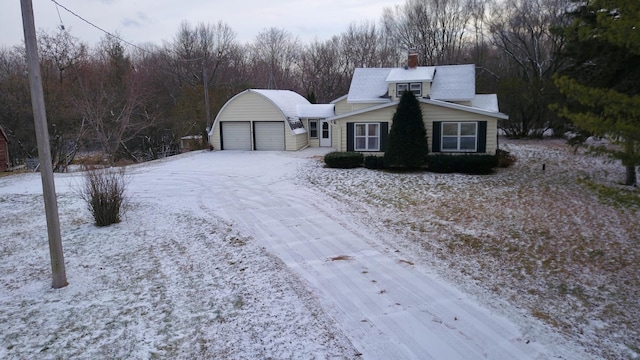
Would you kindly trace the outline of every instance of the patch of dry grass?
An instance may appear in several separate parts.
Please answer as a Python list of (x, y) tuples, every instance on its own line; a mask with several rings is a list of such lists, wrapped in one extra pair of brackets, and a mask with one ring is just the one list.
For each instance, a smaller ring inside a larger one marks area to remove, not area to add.
[(331, 257), (326, 260), (331, 261), (346, 261), (353, 260), (353, 258), (352, 256), (344, 255), (338, 255), (340, 256)]
[(640, 343), (640, 218), (640, 192), (616, 185), (625, 175), (621, 165), (576, 153), (560, 140), (546, 141), (501, 141), (503, 147), (518, 159), (513, 166), (490, 176), (470, 176), (454, 174), (394, 174), (361, 169), (346, 171), (314, 171), (308, 175), (318, 187), (336, 198), (366, 207), (379, 230), (397, 234), (393, 240), (419, 251), (422, 258), (414, 261), (431, 266), (435, 259), (443, 275), (474, 291), (485, 291), (528, 311), (530, 315), (550, 325), (596, 354), (606, 358), (625, 358), (634, 356)]

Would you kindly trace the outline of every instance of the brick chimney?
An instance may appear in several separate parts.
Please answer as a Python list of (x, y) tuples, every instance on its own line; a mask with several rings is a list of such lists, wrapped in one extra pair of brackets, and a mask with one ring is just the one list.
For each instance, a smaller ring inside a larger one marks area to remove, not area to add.
[(407, 68), (410, 69), (416, 69), (418, 65), (418, 54), (416, 49), (409, 49), (408, 54), (408, 59)]

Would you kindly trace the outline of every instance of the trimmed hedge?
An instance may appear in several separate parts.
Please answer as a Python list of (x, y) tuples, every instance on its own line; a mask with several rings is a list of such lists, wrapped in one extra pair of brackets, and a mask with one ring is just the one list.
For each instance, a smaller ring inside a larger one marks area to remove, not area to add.
[(370, 155), (364, 157), (364, 167), (368, 169), (384, 169), (385, 167), (384, 157), (380, 156)]
[(428, 156), (428, 170), (432, 172), (441, 173), (458, 173), (478, 175), (489, 174), (493, 173), (493, 169), (498, 166), (498, 157), (494, 155), (440, 155), (432, 155)]
[(363, 154), (355, 152), (332, 152), (325, 155), (324, 160), (327, 167), (332, 168), (340, 168), (345, 169), (361, 167), (363, 164)]

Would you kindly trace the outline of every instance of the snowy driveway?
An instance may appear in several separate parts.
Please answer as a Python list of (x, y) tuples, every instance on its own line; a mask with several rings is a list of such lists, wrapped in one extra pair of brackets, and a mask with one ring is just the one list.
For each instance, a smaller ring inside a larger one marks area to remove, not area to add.
[(194, 198), (181, 200), (205, 214), (215, 214), (231, 221), (284, 261), (316, 294), (327, 313), (333, 317), (365, 359), (544, 359), (552, 357), (543, 345), (527, 338), (514, 323), (481, 307), (478, 303), (424, 269), (418, 267), (384, 242), (385, 234), (371, 233), (340, 212), (349, 207), (295, 183), (296, 170), (308, 160), (311, 151), (293, 154), (276, 152), (204, 152), (188, 155), (177, 161), (168, 161), (157, 174), (155, 167), (146, 172), (144, 166), (137, 168), (135, 181), (144, 181), (149, 191), (166, 192), (166, 197), (177, 196), (172, 191), (176, 183), (182, 184), (181, 196), (191, 192)]

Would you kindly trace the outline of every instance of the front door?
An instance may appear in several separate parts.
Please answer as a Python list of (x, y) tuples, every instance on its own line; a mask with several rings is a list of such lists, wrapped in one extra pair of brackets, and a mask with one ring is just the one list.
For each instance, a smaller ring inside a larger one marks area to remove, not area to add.
[(321, 120), (320, 123), (320, 146), (323, 147), (331, 147), (331, 130), (330, 126), (329, 121), (325, 120)]

